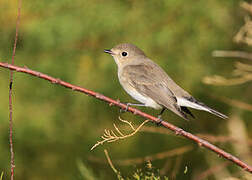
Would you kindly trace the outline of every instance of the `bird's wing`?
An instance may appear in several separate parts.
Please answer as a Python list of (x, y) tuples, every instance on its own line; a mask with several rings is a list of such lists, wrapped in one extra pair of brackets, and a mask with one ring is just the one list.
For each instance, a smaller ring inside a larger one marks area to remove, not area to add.
[(157, 103), (169, 109), (178, 115), (185, 119), (187, 119), (186, 115), (185, 114), (177, 104), (177, 100), (175, 96), (171, 90), (167, 87), (167, 84), (162, 77), (164, 76), (163, 71), (162, 69), (155, 64), (139, 64), (137, 65), (128, 65), (124, 67), (122, 73), (121, 77), (127, 77), (126, 79), (131, 86), (136, 89), (139, 93), (152, 99)]

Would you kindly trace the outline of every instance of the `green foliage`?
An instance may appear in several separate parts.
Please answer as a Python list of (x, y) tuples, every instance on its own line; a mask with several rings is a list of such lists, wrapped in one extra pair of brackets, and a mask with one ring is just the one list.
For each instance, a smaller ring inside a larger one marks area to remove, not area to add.
[(168, 180), (168, 177), (164, 176), (162, 177), (160, 174), (159, 170), (154, 168), (153, 166), (152, 168), (152, 165), (150, 161), (148, 161), (146, 166), (142, 169), (137, 169), (135, 173), (134, 171), (134, 174), (129, 177), (123, 178), (125, 177), (122, 177), (120, 172), (116, 172), (117, 178), (119, 180), (126, 180), (124, 179), (128, 180), (132, 179), (137, 180)]
[(144, 170), (140, 169), (135, 172), (133, 176), (134, 179), (137, 180), (159, 180), (164, 179), (162, 180), (168, 180), (168, 177), (164, 176), (163, 179), (160, 174), (159, 175), (159, 170), (157, 170), (154, 168), (152, 166), (151, 162), (148, 162), (146, 168)]
[[(124, 0), (49, 0), (37, 1), (27, 0), (22, 3), (20, 29), (15, 64), (39, 71), (66, 81), (98, 92), (123, 102), (134, 102), (120, 87), (117, 77), (116, 66), (111, 57), (103, 53), (103, 49), (111, 48), (115, 45), (124, 42), (129, 42), (135, 44), (145, 51), (148, 56), (163, 67), (176, 82), (200, 100), (222, 112), (229, 115), (233, 112), (230, 107), (214, 99), (211, 95), (223, 96), (252, 102), (251, 87), (244, 86), (238, 87), (217, 87), (204, 85), (200, 82), (204, 76), (219, 74), (228, 76), (234, 66), (228, 61), (217, 61), (210, 56), (213, 49), (245, 49), (244, 45), (236, 45), (232, 42), (232, 38), (243, 22), (243, 16), (237, 0), (222, 1), (218, 0), (207, 1), (203, 0), (164, 0), (154, 1), (140, 0), (134, 1)], [(107, 164), (95, 161), (91, 157), (103, 158), (102, 145), (91, 152), (90, 149), (100, 137), (105, 129), (113, 129), (113, 123), (118, 124), (119, 109), (87, 96), (27, 75), (15, 72), (13, 88), (14, 146), (16, 169), (16, 179), (93, 179), (112, 179), (116, 177)], [(174, 136), (141, 132), (128, 139), (106, 145), (114, 159), (126, 159), (134, 157), (143, 157), (156, 153), (188, 145), (190, 141)], [(168, 111), (164, 114), (163, 119), (171, 122), (193, 133), (203, 133), (228, 136), (228, 121), (221, 120), (205, 112), (193, 111), (198, 119), (186, 122)], [(0, 1), (0, 61), (10, 61), (14, 39), (17, 10), (17, 1)], [(8, 84), (9, 74), (7, 70), (0, 68), (0, 169), (5, 169), (10, 166), (8, 136), (9, 138), (8, 103)], [(176, 179), (191, 179), (197, 173), (203, 172), (219, 161), (209, 163), (209, 151), (200, 149), (184, 155)], [(151, 179), (162, 178), (155, 172), (144, 169), (140, 172), (136, 172), (134, 177)], [(137, 124), (142, 122), (141, 118), (125, 113), (122, 117)], [(132, 166), (120, 167), (122, 174), (133, 174)], [(152, 162), (160, 170), (165, 164), (164, 159)], [(241, 118), (251, 119), (251, 113), (240, 113)], [(159, 112), (145, 108), (141, 109), (156, 116)], [(230, 144), (221, 144), (221, 147), (231, 152)], [(189, 164), (190, 170), (184, 174), (184, 167)], [(176, 157), (169, 157), (170, 163), (175, 163)], [(76, 163), (76, 158), (86, 163), (82, 165)], [(246, 127), (252, 127), (251, 121), (246, 121)], [(237, 173), (237, 168), (231, 168), (230, 173)], [(170, 178), (171, 167), (168, 171), (166, 176)], [(252, 131), (246, 131), (250, 137)]]

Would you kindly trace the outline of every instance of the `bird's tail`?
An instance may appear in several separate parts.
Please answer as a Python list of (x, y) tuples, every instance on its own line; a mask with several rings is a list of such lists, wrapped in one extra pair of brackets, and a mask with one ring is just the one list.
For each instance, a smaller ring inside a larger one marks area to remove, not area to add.
[(181, 97), (183, 98), (179, 98), (178, 97), (177, 102), (179, 106), (183, 106), (192, 108), (200, 110), (203, 110), (211, 113), (221, 118), (225, 119), (229, 118), (227, 116), (207, 106), (203, 103), (196, 100), (195, 98), (191, 97)]
[(226, 119), (229, 117), (217, 111), (206, 106), (208, 108), (208, 112), (209, 112), (221, 118)]

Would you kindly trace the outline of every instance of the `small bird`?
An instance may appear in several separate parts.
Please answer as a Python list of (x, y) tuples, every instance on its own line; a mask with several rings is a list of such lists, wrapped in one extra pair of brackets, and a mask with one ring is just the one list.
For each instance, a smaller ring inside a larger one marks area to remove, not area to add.
[(194, 118), (193, 114), (189, 111), (188, 107), (209, 112), (215, 115), (224, 119), (228, 118), (227, 116), (213, 109), (198, 101), (187, 92), (175, 83), (160, 66), (155, 63), (145, 55), (143, 51), (134, 45), (128, 43), (124, 43), (116, 46), (109, 50), (104, 50), (104, 52), (110, 54), (114, 59), (117, 65), (118, 69), (118, 75), (119, 81), (122, 86), (127, 93), (133, 98), (142, 103), (143, 104), (136, 104), (128, 103), (127, 105), (143, 106), (150, 107), (156, 109), (162, 109), (158, 117), (161, 122), (161, 116), (165, 109), (168, 109), (172, 111), (176, 114), (185, 119), (188, 120), (187, 113)]

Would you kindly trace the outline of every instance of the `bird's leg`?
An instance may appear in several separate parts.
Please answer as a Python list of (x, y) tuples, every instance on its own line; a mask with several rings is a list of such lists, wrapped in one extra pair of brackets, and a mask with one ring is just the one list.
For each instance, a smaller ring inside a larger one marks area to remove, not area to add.
[(159, 122), (157, 122), (157, 125), (160, 125), (162, 121), (163, 121), (161, 117), (163, 113), (163, 112), (167, 109), (163, 107), (163, 108), (159, 114), (158, 117)]
[(120, 108), (120, 113), (125, 112), (127, 111), (129, 106), (145, 106), (145, 104), (140, 104), (130, 103), (126, 103), (126, 108), (124, 109)]

